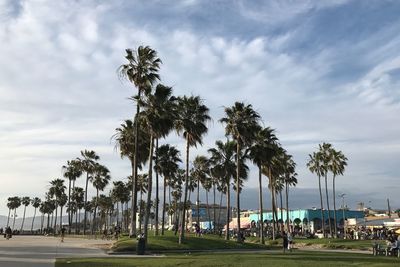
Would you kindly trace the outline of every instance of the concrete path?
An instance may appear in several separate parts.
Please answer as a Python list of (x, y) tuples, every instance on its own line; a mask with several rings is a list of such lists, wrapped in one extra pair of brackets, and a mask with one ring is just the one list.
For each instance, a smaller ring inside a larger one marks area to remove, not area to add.
[(43, 267), (54, 266), (55, 258), (69, 257), (67, 258), (78, 257), (95, 257), (106, 256), (105, 251), (100, 248), (104, 248), (112, 241), (92, 240), (76, 238), (66, 238), (63, 244), (61, 243), (59, 238), (38, 236), (14, 236), (9, 241), (0, 236), (0, 267)]

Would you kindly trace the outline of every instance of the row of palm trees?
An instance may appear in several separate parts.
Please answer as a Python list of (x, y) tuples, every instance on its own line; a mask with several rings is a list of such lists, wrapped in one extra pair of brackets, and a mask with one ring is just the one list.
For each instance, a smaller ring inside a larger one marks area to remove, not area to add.
[[(126, 49), (126, 58), (128, 62), (119, 68), (120, 77), (128, 80), (137, 88), (137, 94), (131, 98), (136, 104), (136, 113), (133, 121), (127, 119), (117, 130), (115, 137), (116, 142), (122, 157), (126, 157), (131, 161), (133, 182), (132, 187), (132, 201), (131, 234), (136, 235), (135, 219), (137, 208), (137, 198), (138, 170), (147, 164), (148, 174), (147, 202), (144, 220), (144, 235), (147, 241), (147, 225), (150, 213), (153, 184), (153, 164), (155, 168), (156, 184), (155, 211), (158, 212), (159, 194), (158, 196), (159, 175), (164, 176), (164, 185), (168, 184), (169, 180), (178, 170), (179, 159), (175, 159), (172, 163), (173, 169), (163, 170), (159, 163), (160, 156), (158, 144), (161, 138), (166, 138), (170, 132), (174, 130), (185, 139), (186, 146), (185, 161), (185, 171), (182, 192), (176, 192), (183, 197), (180, 213), (180, 229), (186, 229), (185, 221), (189, 190), (192, 184), (191, 177), (196, 180), (196, 186), (199, 194), (200, 182), (206, 189), (206, 195), (212, 186), (226, 191), (228, 210), (227, 220), (229, 219), (230, 193), (231, 181), (235, 182), (232, 188), (237, 191), (236, 208), (240, 214), (240, 192), (243, 186), (243, 181), (248, 175), (248, 167), (245, 162), (250, 158), (259, 168), (260, 207), (262, 212), (262, 175), (269, 177), (269, 188), (271, 192), (272, 208), (277, 219), (276, 195), (284, 189), (288, 198), (288, 187), (297, 183), (294, 160), (281, 146), (273, 130), (261, 127), (261, 117), (251, 106), (237, 101), (232, 107), (225, 107), (225, 115), (220, 121), (225, 127), (227, 142), (217, 141), (216, 148), (210, 150), (211, 155), (210, 160), (200, 157), (195, 158), (192, 174), (189, 166), (190, 158), (190, 147), (195, 147), (202, 144), (203, 137), (208, 131), (207, 123), (211, 120), (208, 109), (199, 96), (186, 96), (176, 97), (172, 95), (172, 88), (158, 83), (160, 79), (159, 72), (161, 61), (157, 56), (157, 52), (149, 47), (140, 46), (137, 50)], [(207, 177), (219, 177), (224, 183), (209, 182)], [(240, 243), (240, 216), (237, 216), (237, 236)], [(183, 243), (185, 231), (181, 230), (179, 236), (179, 243)], [(155, 227), (157, 236), (158, 232), (158, 216), (156, 216)], [(175, 158), (178, 153), (174, 147), (168, 147), (174, 151)], [(264, 243), (263, 231), (260, 231), (261, 239)], [(162, 217), (164, 217), (165, 203), (164, 199)], [(234, 151), (222, 151), (233, 147)], [(278, 225), (274, 225), (274, 236)], [(210, 167), (209, 163), (214, 163), (214, 168)], [(227, 239), (230, 233), (227, 231)]]
[[(323, 235), (326, 236), (325, 221), (323, 209), (324, 209), (323, 196), (321, 184), (321, 177), (323, 177), (325, 182), (325, 191), (326, 201), (328, 212), (328, 218), (329, 232), (330, 236), (337, 237), (338, 233), (338, 228), (336, 210), (336, 187), (335, 183), (337, 175), (343, 175), (347, 164), (347, 160), (348, 160), (342, 151), (335, 150), (330, 143), (324, 143), (319, 145), (319, 150), (309, 155), (309, 160), (307, 164), (310, 171), (318, 176), (321, 211), (322, 225)], [(334, 207), (334, 215), (333, 230), (332, 228), (329, 197), (328, 188), (328, 177), (330, 173), (332, 176), (333, 203)]]

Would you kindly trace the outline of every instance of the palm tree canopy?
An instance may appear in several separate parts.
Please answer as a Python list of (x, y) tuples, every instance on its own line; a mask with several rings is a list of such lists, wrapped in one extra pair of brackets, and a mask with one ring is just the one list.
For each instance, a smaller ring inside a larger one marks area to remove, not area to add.
[(104, 189), (108, 184), (111, 178), (108, 168), (100, 164), (97, 163), (94, 165), (93, 174), (90, 179), (96, 189), (100, 191), (103, 191)]
[(147, 127), (152, 135), (157, 138), (165, 137), (172, 130), (174, 122), (175, 113), (175, 106), (176, 98), (172, 96), (172, 88), (158, 83), (153, 94), (149, 93), (143, 100), (139, 99), (140, 106), (142, 106), (143, 110), (141, 113), (145, 122)]
[(157, 52), (148, 46), (139, 46), (137, 50), (126, 49), (126, 54), (125, 58), (127, 59), (128, 63), (124, 64), (119, 67), (118, 72), (120, 77), (128, 80), (136, 86), (140, 91), (144, 91), (146, 94), (146, 90), (150, 89), (155, 82), (160, 79), (158, 72), (162, 61), (157, 57)]
[(279, 146), (278, 139), (275, 134), (275, 130), (268, 127), (267, 128), (261, 129), (256, 133), (256, 137), (255, 141), (251, 147), (250, 146), (249, 158), (259, 167), (266, 164), (269, 164), (274, 156), (277, 152), (278, 146)]
[(78, 160), (70, 160), (72, 161), (67, 161), (67, 165), (63, 166), (62, 167), (63, 173), (63, 177), (71, 181), (73, 181), (80, 177), (82, 174), (82, 168), (80, 164), (81, 162)]
[(241, 102), (235, 102), (232, 107), (226, 107), (225, 110), (226, 117), (220, 119), (220, 123), (226, 124), (225, 129), (226, 136), (230, 135), (233, 139), (241, 144), (250, 145), (255, 139), (258, 131), (260, 127), (258, 123), (260, 119), (260, 115), (252, 108), (252, 105), (246, 105)]
[(60, 179), (55, 179), (51, 181), (50, 182), (49, 195), (51, 198), (54, 197), (58, 199), (62, 196), (61, 195), (65, 192), (66, 187), (64, 184), (64, 180)]
[[(112, 136), (116, 142), (116, 146), (120, 151), (121, 157), (128, 157), (132, 163), (134, 159), (135, 147), (135, 131), (134, 122), (131, 120), (126, 120), (119, 126), (121, 127), (116, 128), (116, 133)], [(145, 164), (148, 159), (149, 151), (149, 146), (150, 140), (149, 133), (147, 130), (143, 116), (139, 116), (138, 120), (137, 118), (139, 128), (138, 139), (138, 164), (139, 170)]]
[(156, 166), (155, 164), (154, 169), (164, 177), (169, 179), (171, 177), (176, 173), (179, 167), (179, 163), (183, 161), (180, 158), (180, 154), (179, 150), (175, 147), (168, 144), (163, 144), (165, 145), (161, 145), (155, 152), (155, 155), (157, 159)]
[(203, 103), (203, 102), (199, 96), (184, 96), (178, 98), (177, 109), (177, 117), (175, 121), (175, 126), (177, 130), (178, 134), (183, 134), (183, 136), (188, 142), (190, 146), (197, 146), (197, 144), (202, 144), (202, 136), (207, 133), (208, 129), (206, 125), (207, 121), (211, 120), (209, 113), (209, 109)]
[(31, 199), (31, 204), (34, 208), (38, 208), (39, 207), (41, 203), (41, 199), (37, 197), (33, 197), (35, 198)]
[(22, 197), (21, 201), (22, 205), (26, 206), (30, 205), (31, 201), (30, 197)]

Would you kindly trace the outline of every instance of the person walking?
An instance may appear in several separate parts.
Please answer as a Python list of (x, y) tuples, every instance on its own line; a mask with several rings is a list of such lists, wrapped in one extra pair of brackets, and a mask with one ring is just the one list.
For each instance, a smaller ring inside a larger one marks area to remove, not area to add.
[(285, 232), (283, 232), (283, 253), (285, 253), (287, 248), (288, 248), (288, 238)]
[(287, 246), (288, 250), (288, 251), (292, 252), (293, 237), (292, 236), (289, 232), (287, 235), (288, 247)]
[(65, 232), (66, 230), (63, 226), (60, 230), (61, 242), (64, 242)]

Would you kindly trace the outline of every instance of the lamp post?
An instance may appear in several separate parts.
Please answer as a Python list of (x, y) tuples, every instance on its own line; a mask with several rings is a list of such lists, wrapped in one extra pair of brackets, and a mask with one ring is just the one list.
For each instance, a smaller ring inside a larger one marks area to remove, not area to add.
[(346, 239), (346, 221), (344, 207), (345, 207), (344, 202), (344, 198), (346, 194), (339, 194), (341, 195), (337, 195), (342, 198), (342, 209), (343, 223), (344, 239)]

